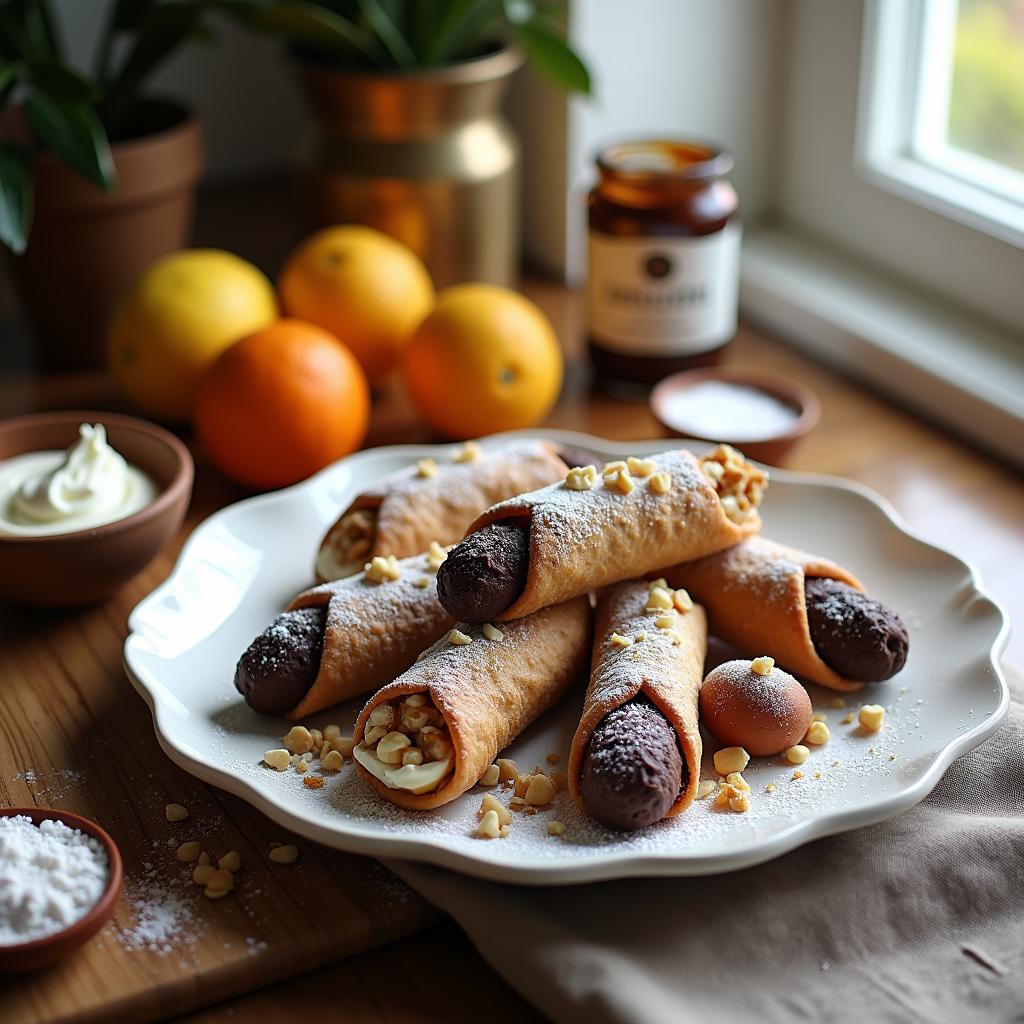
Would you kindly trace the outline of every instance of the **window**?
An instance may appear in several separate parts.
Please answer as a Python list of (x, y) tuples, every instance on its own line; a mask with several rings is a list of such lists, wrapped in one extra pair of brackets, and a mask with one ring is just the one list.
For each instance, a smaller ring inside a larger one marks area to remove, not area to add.
[(867, 7), (862, 62), (862, 90), (858, 121), (858, 156), (862, 170), (873, 183), (1015, 245), (1024, 247), (1024, 0), (874, 0)]

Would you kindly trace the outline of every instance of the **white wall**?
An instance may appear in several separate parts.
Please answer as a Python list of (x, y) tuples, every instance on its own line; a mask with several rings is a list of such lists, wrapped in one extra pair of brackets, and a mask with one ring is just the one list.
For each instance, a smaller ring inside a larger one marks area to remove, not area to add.
[[(763, 216), (774, 192), (773, 142), (775, 137), (786, 0), (573, 0), (569, 32), (575, 47), (586, 57), (594, 75), (597, 96), (593, 101), (571, 100), (565, 127), (555, 112), (565, 102), (549, 91), (545, 102), (525, 104), (522, 86), (513, 109), (521, 134), (537, 132), (537, 114), (542, 110), (541, 144), (528, 149), (524, 171), (526, 190), (525, 238), (528, 256), (541, 265), (576, 282), (582, 274), (585, 232), (585, 195), (594, 179), (593, 156), (604, 142), (631, 136), (701, 137), (721, 142), (736, 155), (733, 180), (739, 192), (747, 222)], [(552, 159), (556, 141), (550, 134), (562, 137), (563, 160)]]
[[(254, 174), (291, 165), (306, 117), (304, 106), (278, 41), (242, 30), (221, 17), (210, 17), (217, 36), (212, 45), (195, 40), (171, 57), (154, 77), (148, 91), (185, 99), (202, 112), (208, 157), (208, 174), (212, 178)], [(57, 0), (55, 7), (62, 36), (73, 60), (81, 67), (91, 68), (96, 40), (113, 0)]]

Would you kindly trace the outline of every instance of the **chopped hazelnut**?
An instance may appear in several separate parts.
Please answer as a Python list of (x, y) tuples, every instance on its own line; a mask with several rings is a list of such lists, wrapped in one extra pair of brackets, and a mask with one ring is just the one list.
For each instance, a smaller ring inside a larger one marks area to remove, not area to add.
[(217, 865), (218, 869), (226, 870), (235, 873), (241, 871), (241, 861), (240, 854), (236, 851), (230, 851), (226, 854), (218, 859)]
[(716, 783), (711, 780), (702, 780), (698, 786), (696, 797), (699, 801), (705, 799), (711, 795), (716, 791), (717, 787)]
[(852, 724), (854, 720), (854, 715), (852, 711), (846, 714), (841, 721), (841, 724)]
[(453, 628), (448, 635), (448, 642), (454, 646), (464, 646), (472, 643), (472, 638), (457, 628)]
[(649, 581), (649, 590), (654, 590), (659, 589), (671, 591), (665, 578), (662, 577)]
[(291, 864), (298, 860), (299, 854), (297, 847), (291, 844), (274, 846), (269, 853), (269, 859), (275, 863), (284, 864)]
[(208, 865), (212, 862), (208, 853), (204, 851), (200, 855), (197, 862), (200, 865)]
[(673, 596), (673, 604), (677, 610), (684, 613), (693, 609), (693, 601), (687, 590), (681, 588), (674, 591)]
[(597, 481), (597, 472), (595, 466), (589, 466), (582, 467), (575, 467), (569, 470), (565, 478), (565, 489), (576, 491), (583, 491), (592, 489)]
[(514, 788), (514, 795), (517, 797), (525, 797), (526, 793), (533, 776), (529, 773), (525, 773), (517, 776)]
[(173, 823), (181, 822), (189, 817), (189, 812), (183, 805), (176, 803), (170, 803), (165, 806), (165, 816), (167, 821)]
[(840, 709), (845, 707), (847, 705), (843, 697), (833, 697), (828, 702), (828, 707), (835, 709)]
[(380, 583), (398, 580), (401, 576), (401, 570), (396, 557), (392, 556), (375, 556), (365, 567), (365, 578), (371, 582)]
[(729, 806), (732, 811), (740, 813), (745, 812), (749, 810), (749, 799), (747, 793), (741, 793), (729, 799)]
[(820, 745), (827, 743), (830, 737), (830, 731), (827, 725), (824, 721), (813, 721), (804, 739), (805, 744)]
[(632, 638), (618, 634), (617, 632), (613, 632), (608, 640), (611, 647), (624, 648), (631, 646), (634, 642)]
[(513, 759), (499, 758), (494, 763), (499, 767), (499, 781), (503, 782), (517, 779), (518, 771), (516, 763)]
[(810, 754), (809, 748), (801, 744), (797, 744), (787, 748), (784, 752), (784, 756), (790, 763), (797, 764), (801, 764), (805, 762)]
[(302, 754), (311, 751), (313, 747), (313, 740), (310, 732), (305, 726), (293, 726), (286, 735), (282, 738), (282, 742), (287, 750), (293, 754)]
[(497, 813), (493, 810), (488, 810), (482, 817), (475, 831), (477, 837), (490, 839), (497, 838), (502, 836), (502, 831), (499, 819)]
[(328, 724), (323, 731), (323, 738), (326, 740), (340, 739), (341, 733), (340, 727), (336, 724)]
[(676, 618), (674, 613), (668, 613), (657, 616), (655, 623), (656, 628), (663, 630), (669, 630), (673, 629), (676, 623)]
[(726, 781), (739, 791), (750, 792), (750, 787), (740, 772), (732, 772), (727, 775)]
[(468, 463), (477, 461), (482, 456), (482, 449), (479, 443), (473, 440), (468, 441), (453, 454), (453, 461), (457, 463)]
[(437, 466), (435, 460), (431, 458), (425, 458), (417, 461), (417, 476), (428, 479), (437, 476)]
[(564, 822), (557, 820), (548, 821), (547, 828), (547, 833), (551, 836), (557, 836), (564, 835), (567, 829)]
[(812, 723), (815, 722), (822, 722), (826, 721), (826, 716), (822, 713), (816, 712), (812, 714), (811, 719)]
[(765, 788), (765, 793), (771, 793), (776, 791), (777, 787), (775, 783), (769, 783)]
[(751, 665), (752, 672), (762, 676), (766, 676), (770, 674), (774, 667), (775, 663), (773, 658), (763, 655), (752, 660)]
[(605, 487), (610, 490), (614, 490), (623, 495), (629, 495), (634, 489), (634, 482), (627, 469), (623, 469), (610, 474), (606, 472), (603, 478)]
[(539, 774), (532, 777), (524, 795), (527, 803), (534, 806), (545, 806), (553, 800), (555, 795), (555, 790), (551, 780), (545, 775)]
[(192, 872), (192, 879), (195, 884), (203, 886), (207, 885), (210, 878), (216, 870), (212, 864), (198, 864)]
[(371, 711), (367, 719), (367, 725), (370, 727), (381, 727), (388, 731), (394, 727), (397, 717), (395, 708), (386, 703), (382, 703), (375, 706)]
[(546, 761), (550, 764), (554, 765), (559, 763), (561, 759), (561, 754), (556, 752), (551, 752), (546, 755)]
[(425, 589), (429, 587), (432, 581), (430, 577), (426, 576), (422, 576), (414, 580), (414, 586), (420, 589)]
[(181, 844), (176, 851), (176, 856), (179, 861), (184, 862), (189, 862), (196, 861), (202, 853), (200, 842), (196, 841), (191, 841)]
[(219, 899), (228, 895), (231, 890), (222, 888), (214, 888), (208, 885), (204, 890), (204, 895), (209, 899)]
[(628, 471), (632, 475), (639, 478), (645, 478), (650, 476), (656, 470), (656, 464), (654, 460), (649, 458), (640, 458), (629, 456), (626, 461)]
[(206, 884), (207, 889), (229, 891), (235, 888), (235, 880), (233, 875), (230, 870), (218, 868), (209, 875)]
[(323, 742), (323, 733), (318, 728), (309, 729), (314, 748), (319, 748)]
[(491, 764), (484, 772), (479, 781), (479, 785), (490, 787), (494, 786), (498, 783), (500, 776), (500, 767), (496, 764)]
[(491, 641), (497, 642), (502, 640), (505, 634), (491, 623), (484, 623), (482, 627), (482, 633), (485, 638)]
[(724, 776), (734, 772), (742, 772), (749, 762), (750, 756), (744, 748), (737, 746), (730, 746), (718, 750), (714, 755), (713, 759), (716, 770)]
[(435, 729), (428, 727), (420, 731), (419, 740), (419, 746), (426, 757), (433, 761), (441, 761), (453, 754), (453, 745), (447, 734)]
[(489, 812), (493, 812), (497, 815), (500, 825), (506, 826), (512, 823), (512, 816), (508, 808), (503, 805), (496, 797), (491, 794), (486, 794), (483, 798), (478, 813), (478, 817), (482, 817)]
[(393, 731), (388, 733), (378, 741), (376, 748), (376, 756), (384, 763), (397, 765), (402, 763), (402, 752), (411, 746), (411, 741), (404, 733)]
[(660, 588), (650, 589), (645, 611), (649, 612), (656, 611), (667, 611), (672, 609), (674, 605), (673, 595), (670, 591)]
[(602, 477), (612, 476), (620, 472), (628, 470), (625, 460), (615, 460), (605, 463), (602, 469)]
[(367, 747), (375, 746), (376, 744), (389, 730), (382, 726), (373, 726), (366, 730), (363, 739), (363, 745)]
[(323, 778), (319, 776), (308, 776), (303, 779), (303, 785), (310, 789), (316, 789), (323, 788), (326, 784)]
[(302, 774), (308, 772), (309, 768), (308, 762), (303, 760), (298, 762), (295, 766), (296, 772)]
[(654, 493), (658, 495), (664, 495), (671, 489), (671, 477), (669, 473), (661, 471), (652, 475), (649, 480), (649, 489)]
[(411, 748), (403, 751), (402, 756), (402, 766), (411, 765), (418, 766), (424, 764), (424, 756), (422, 751), (417, 748)]
[(526, 805), (525, 799), (521, 796), (513, 796), (509, 801), (509, 807), (511, 808), (520, 809)]
[(795, 781), (802, 779), (804, 776), (804, 772), (800, 770), (796, 770), (791, 774), (791, 779)]
[[(345, 736), (330, 740), (332, 751), (338, 753), (342, 758), (351, 757), (355, 744), (354, 738), (350, 736)], [(330, 758), (330, 752), (326, 757)]]
[(567, 778), (564, 772), (557, 770), (550, 772), (550, 778), (557, 794), (563, 791), (567, 788)]
[(885, 715), (885, 708), (879, 705), (863, 705), (858, 712), (858, 720), (861, 727), (869, 732), (876, 732), (882, 727)]
[(429, 545), (426, 555), (426, 560), (427, 568), (432, 572), (436, 572), (447, 557), (447, 551), (436, 540), (432, 540)]

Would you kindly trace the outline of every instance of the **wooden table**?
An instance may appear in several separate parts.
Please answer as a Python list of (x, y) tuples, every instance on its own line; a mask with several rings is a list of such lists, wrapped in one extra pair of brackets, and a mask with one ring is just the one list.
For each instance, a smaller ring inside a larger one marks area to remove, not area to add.
[[(0, 804), (58, 804), (101, 819), (123, 846), (135, 895), (119, 909), (116, 925), (71, 963), (31, 978), (0, 982), (0, 1020), (147, 1020), (192, 1010), (189, 1021), (263, 1020), (287, 1011), (320, 1016), (330, 1006), (352, 1022), (393, 1022), (395, 976), (423, 995), (400, 1013), (402, 1021), (478, 1021), (485, 1006), (490, 1020), (513, 1022), (540, 1019), (480, 958), (456, 930), (373, 862), (304, 844), (299, 870), (271, 870), (265, 852), (282, 831), (240, 801), (205, 786), (175, 768), (157, 748), (146, 708), (122, 677), (119, 660), (127, 610), (167, 574), (187, 532), (215, 509), (242, 496), (199, 457), (193, 506), (182, 534), (147, 571), (98, 609), (55, 615), (0, 609)], [(1024, 484), (1011, 469), (745, 326), (731, 351), (729, 362), (794, 378), (815, 390), (823, 403), (822, 422), (791, 458), (791, 467), (849, 476), (883, 493), (921, 535), (967, 556), (978, 566), (988, 586), (1019, 622), (1024, 610), (1018, 567), (1024, 563)], [(185, 953), (125, 948), (148, 883), (161, 892), (180, 873), (172, 860), (177, 833), (163, 819), (163, 804), (172, 798), (191, 806), (199, 832), (219, 849), (239, 848), (247, 867), (237, 900), (197, 906), (198, 934)], [(546, 423), (619, 439), (642, 439), (660, 434), (645, 404), (592, 392), (581, 358), (580, 298), (554, 285), (531, 281), (525, 289), (552, 317), (571, 359), (565, 393)], [(0, 384), (0, 417), (37, 408), (122, 406), (104, 374), (34, 378), (8, 375)], [(368, 445), (433, 439), (414, 419), (399, 389), (391, 388), (376, 403)], [(1012, 638), (1009, 659), (1024, 663), (1024, 640)]]

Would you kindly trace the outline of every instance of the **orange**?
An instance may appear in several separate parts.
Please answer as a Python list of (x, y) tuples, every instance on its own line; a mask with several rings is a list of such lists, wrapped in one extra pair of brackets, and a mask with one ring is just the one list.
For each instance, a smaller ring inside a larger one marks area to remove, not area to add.
[(553, 327), (538, 307), (517, 292), (487, 284), (464, 284), (440, 292), (435, 307), (419, 327), (407, 349), (403, 367), (405, 380), (412, 398), (423, 419), (439, 433), (454, 438), (469, 438), (499, 431), (529, 427), (543, 419), (558, 397), (563, 377), (563, 358)]
[(200, 384), (194, 413), (197, 433), (213, 463), (231, 478), (252, 488), (267, 489), (285, 486), (303, 479), (358, 447), (366, 434), (370, 407), (369, 389), (363, 371), (350, 351), (330, 334), (315, 325), (284, 318), (239, 340), (214, 361)]
[(373, 385), (379, 383), (399, 362), (409, 337), (433, 305), (434, 291), (430, 276), (420, 259), (406, 246), (374, 229), (350, 225), (327, 228), (313, 235), (290, 256), (279, 278), (279, 291), (285, 313), (322, 326), (344, 342), (357, 357)]
[(108, 362), (122, 391), (142, 410), (161, 419), (184, 420), (191, 415), (196, 389), (204, 370), (227, 347), (243, 336), (274, 321), (278, 315), (276, 297), (270, 281), (254, 266), (228, 252), (212, 249), (196, 249), (174, 252), (149, 268), (118, 304), (108, 329)]

